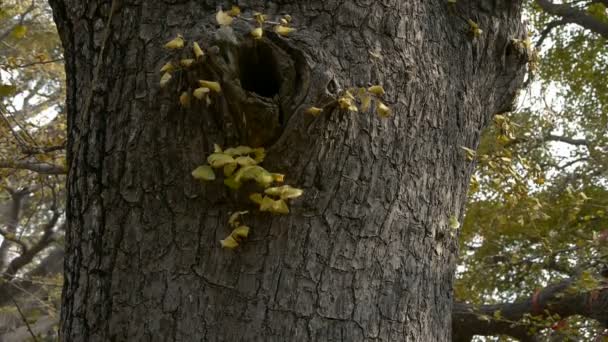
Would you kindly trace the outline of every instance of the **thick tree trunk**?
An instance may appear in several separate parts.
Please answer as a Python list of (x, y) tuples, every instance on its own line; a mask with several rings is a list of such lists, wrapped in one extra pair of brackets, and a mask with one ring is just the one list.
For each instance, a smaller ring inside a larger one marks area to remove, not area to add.
[[(462, 1), (451, 11), (445, 1), (238, 1), (246, 16), (257, 10), (272, 16), (287, 13), (293, 16), (297, 30), (287, 39), (268, 32), (262, 40), (254, 42), (243, 23), (233, 25), (239, 44), (230, 43), (229, 29), (216, 34), (215, 12), (220, 1), (116, 1), (107, 41), (104, 37), (111, 1), (51, 0), (65, 49), (68, 79), (69, 177), (67, 252), (61, 334), (65, 341), (199, 340), (208, 341), (446, 341), (450, 339), (452, 284), (457, 241), (448, 227), (449, 216), (461, 217), (472, 164), (463, 157), (459, 146), (476, 147), (481, 130), (494, 113), (507, 110), (522, 79), (526, 57), (510, 41), (524, 36), (517, 1)], [(287, 174), (286, 182), (305, 189), (304, 197), (295, 201), (288, 216), (252, 214), (245, 219), (252, 228), (250, 238), (236, 251), (221, 250), (218, 240), (230, 233), (226, 223), (230, 212), (246, 207), (246, 201), (217, 184), (199, 184), (189, 174), (212, 150), (213, 142), (227, 147), (242, 144), (264, 145), (268, 150), (266, 168)], [(346, 113), (334, 107), (316, 118), (302, 113), (308, 107), (325, 103), (343, 88), (382, 83), (394, 115), (385, 120), (372, 113)], [(209, 56), (204, 65), (195, 67), (189, 77), (176, 77), (166, 89), (159, 89), (159, 69), (170, 57), (162, 45), (177, 34), (201, 43)], [(219, 79), (224, 91), (209, 108), (195, 103), (190, 109), (179, 108), (178, 95), (195, 79)], [(477, 22), (484, 31), (478, 39), (469, 35), (468, 17)]]

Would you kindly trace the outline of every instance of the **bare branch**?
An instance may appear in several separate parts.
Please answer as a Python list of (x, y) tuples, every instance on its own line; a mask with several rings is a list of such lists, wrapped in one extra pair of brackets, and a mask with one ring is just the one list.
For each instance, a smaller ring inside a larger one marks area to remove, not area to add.
[(38, 61), (32, 62), (16, 65), (10, 66), (5, 64), (4, 67), (15, 69), (20, 68), (25, 68), (33, 66), (42, 65), (60, 62), (62, 62), (65, 60), (62, 58), (57, 58), (57, 59)]
[[(45, 257), (30, 271), (21, 277), (9, 276), (10, 281), (0, 278), (0, 306), (6, 305), (12, 297), (22, 293), (35, 299), (39, 297), (45, 297), (45, 295), (35, 295), (36, 292), (49, 286), (47, 283), (43, 284), (34, 280), (43, 277), (51, 276), (62, 273), (63, 267), (63, 262), (65, 253), (63, 248), (58, 247), (51, 250), (49, 254)], [(46, 306), (47, 304), (43, 302), (41, 304)], [(6, 274), (2, 272), (2, 277)]]
[(544, 141), (557, 141), (567, 143), (572, 145), (581, 146), (589, 146), (589, 142), (587, 140), (583, 139), (576, 139), (564, 136), (561, 136), (550, 134), (544, 138)]
[(67, 172), (66, 168), (62, 166), (48, 163), (38, 162), (14, 161), (4, 161), (0, 160), (0, 168), (6, 168), (17, 169), (28, 170), (42, 174), (59, 175), (66, 174)]
[(31, 336), (34, 342), (37, 342), (38, 340), (36, 336), (33, 332), (29, 323), (27, 319), (23, 313), (17, 302), (13, 299), (12, 300), (22, 320), (25, 324), (27, 328), (27, 329)]
[(52, 217), (47, 224), (43, 225), (43, 234), (36, 243), (29, 248), (26, 248), (23, 253), (11, 261), (7, 268), (3, 277), (5, 280), (10, 281), (15, 274), (22, 268), (30, 263), (38, 254), (40, 252), (49, 246), (54, 240), (54, 229), (60, 216), (59, 212), (55, 210)]
[(14, 243), (20, 246), (24, 251), (26, 247), (25, 244), (16, 237), (17, 227), (18, 228), (23, 198), (31, 192), (31, 190), (27, 188), (17, 190), (6, 188), (11, 196), (11, 207), (8, 215), (7, 216), (5, 229), (0, 228), (0, 235), (2, 235), (5, 240), (0, 243), (0, 270), (4, 268), (8, 262), (7, 260), (10, 243)]
[(564, 20), (556, 20), (547, 24), (545, 28), (541, 31), (540, 36), (538, 40), (535, 45), (537, 49), (538, 48), (540, 47), (548, 35), (554, 28), (567, 24), (568, 22)]

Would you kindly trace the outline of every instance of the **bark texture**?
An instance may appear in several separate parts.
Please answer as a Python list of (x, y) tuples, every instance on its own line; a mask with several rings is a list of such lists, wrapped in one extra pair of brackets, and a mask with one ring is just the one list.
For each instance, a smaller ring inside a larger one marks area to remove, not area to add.
[[(269, 32), (257, 43), (247, 36), (250, 28), (241, 23), (234, 24), (235, 43), (229, 30), (218, 31), (213, 17), (218, 5), (230, 5), (219, 1), (117, 1), (108, 30), (111, 1), (51, 0), (64, 45), (68, 82), (69, 162), (65, 278), (61, 333), (63, 341), (449, 341), (451, 328), (452, 283), (457, 243), (447, 224), (450, 216), (461, 217), (472, 164), (463, 157), (459, 146), (477, 147), (481, 130), (494, 113), (507, 110), (522, 79), (526, 56), (510, 42), (524, 37), (519, 1), (460, 1), (451, 11), (445, 1), (348, 1), (326, 0), (292, 1), (242, 1), (238, 3), (248, 17), (254, 9), (271, 15), (291, 14), (298, 30), (286, 39)], [(286, 182), (306, 190), (287, 216), (249, 215), (245, 221), (253, 228), (249, 240), (235, 252), (220, 249), (218, 241), (230, 233), (226, 223), (230, 212), (247, 207), (246, 194), (233, 194), (220, 184), (199, 184), (189, 174), (212, 150), (213, 142), (225, 146), (250, 144), (268, 147), (265, 168), (287, 174)], [(345, 87), (383, 84), (394, 116), (383, 120), (373, 113), (347, 113), (332, 107), (316, 118), (302, 114), (307, 107), (328, 103)], [(201, 44), (208, 54), (206, 63), (173, 80), (166, 89), (159, 89), (159, 69), (171, 55), (161, 46), (178, 33)], [(178, 96), (197, 79), (220, 80), (224, 91), (209, 108), (196, 102), (188, 109), (179, 107)], [(476, 39), (469, 34), (468, 18), (478, 22), (484, 33)]]

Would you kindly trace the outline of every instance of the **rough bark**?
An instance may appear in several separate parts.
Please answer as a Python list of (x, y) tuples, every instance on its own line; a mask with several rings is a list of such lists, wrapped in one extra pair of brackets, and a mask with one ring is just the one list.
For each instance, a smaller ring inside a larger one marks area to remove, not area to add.
[[(450, 216), (461, 216), (472, 165), (461, 153), (460, 146), (477, 147), (481, 130), (494, 113), (507, 110), (522, 79), (526, 56), (510, 43), (524, 36), (518, 1), (462, 1), (451, 11), (445, 1), (239, 1), (240, 7), (250, 16), (252, 9), (272, 15), (289, 12), (299, 30), (286, 39), (269, 33), (255, 44), (247, 35), (250, 29), (241, 24), (233, 25), (239, 44), (228, 43), (225, 34), (216, 34), (214, 14), (220, 1), (121, 1), (113, 14), (105, 40), (110, 1), (51, 0), (65, 50), (68, 90), (69, 162), (65, 278), (61, 334), (64, 341), (192, 341), (446, 341), (450, 339), (452, 283), (457, 243), (447, 224)], [(233, 194), (220, 184), (199, 184), (189, 174), (212, 150), (213, 145), (263, 144), (268, 150), (266, 168), (287, 174), (287, 182), (305, 190), (288, 216), (248, 215), (252, 236), (235, 252), (222, 250), (217, 241), (229, 233), (226, 223), (230, 212), (247, 206), (244, 196)], [(385, 120), (372, 113), (348, 113), (332, 108), (317, 118), (302, 114), (307, 107), (328, 102), (342, 88), (382, 83), (394, 115)], [(160, 91), (158, 70), (169, 57), (162, 45), (178, 33), (202, 44), (209, 54), (206, 63)], [(190, 109), (180, 108), (177, 97), (196, 78), (219, 80), (225, 92), (208, 108), (195, 103)], [(484, 33), (476, 39), (469, 34), (468, 17), (478, 22)], [(382, 59), (375, 59), (369, 52), (380, 52)]]

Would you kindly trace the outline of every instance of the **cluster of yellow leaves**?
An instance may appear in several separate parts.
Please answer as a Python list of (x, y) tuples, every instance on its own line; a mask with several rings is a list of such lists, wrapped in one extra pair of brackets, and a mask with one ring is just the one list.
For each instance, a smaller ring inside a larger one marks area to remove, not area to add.
[[(337, 99), (337, 103), (340, 109), (356, 112), (360, 110), (365, 112), (369, 110), (373, 100), (375, 103), (375, 107), (377, 114), (381, 117), (385, 118), (390, 116), (392, 112), (390, 108), (379, 99), (386, 93), (383, 87), (379, 85), (374, 85), (367, 88), (362, 87), (360, 88), (351, 88), (347, 90)], [(314, 106), (307, 109), (304, 113), (314, 116), (320, 115), (323, 111), (323, 109)]]
[(499, 143), (505, 144), (515, 139), (514, 130), (517, 124), (512, 123), (506, 116), (498, 114), (494, 116), (494, 124), (497, 130), (498, 134), (497, 139)]
[(264, 32), (264, 26), (268, 24), (273, 25), (273, 31), (279, 35), (283, 36), (287, 36), (295, 30), (294, 28), (290, 26), (292, 19), (291, 15), (284, 15), (277, 22), (267, 20), (267, 16), (258, 12), (254, 12), (252, 18), (241, 17), (241, 12), (240, 8), (236, 6), (232, 6), (231, 10), (227, 11), (219, 10), (216, 15), (216, 21), (221, 26), (228, 26), (232, 24), (235, 19), (240, 18), (247, 22), (255, 23), (255, 26), (251, 29), (250, 34), (254, 39), (262, 39)]
[(249, 227), (241, 223), (240, 218), (244, 215), (248, 213), (248, 211), (238, 211), (231, 214), (228, 222), (230, 227), (233, 228), (232, 232), (224, 239), (219, 241), (223, 248), (233, 249), (239, 246), (240, 242), (244, 239), (248, 237), (250, 229)]
[[(207, 157), (208, 165), (201, 165), (191, 172), (195, 179), (206, 181), (216, 180), (216, 169), (221, 169), (224, 177), (223, 183), (233, 190), (238, 190), (246, 181), (252, 181), (264, 189), (264, 193), (254, 193), (250, 195), (250, 199), (259, 206), (259, 210), (279, 214), (289, 214), (289, 208), (286, 201), (301, 196), (304, 191), (287, 185), (270, 187), (273, 183), (283, 184), (285, 175), (270, 172), (258, 164), (263, 162), (265, 155), (264, 147), (254, 148), (247, 146), (230, 147), (224, 150), (216, 143), (213, 153)], [(232, 248), (238, 246), (239, 239), (247, 235), (242, 236), (243, 232), (248, 232), (249, 228), (245, 226), (238, 226), (229, 237), (221, 242), (223, 247)], [(230, 225), (234, 225), (237, 215), (228, 220)], [(239, 216), (247, 212), (240, 212)]]
[[(163, 65), (160, 70), (162, 74), (160, 81), (160, 87), (163, 88), (167, 86), (172, 79), (172, 72), (187, 69), (198, 63), (203, 61), (205, 54), (203, 50), (197, 42), (193, 42), (191, 46), (192, 52), (194, 58), (183, 58), (170, 61)], [(218, 81), (198, 80), (197, 86), (192, 92), (188, 91), (184, 91), (180, 94), (179, 101), (182, 107), (189, 108), (193, 97), (200, 101), (205, 101), (207, 105), (211, 104), (210, 93), (221, 93), (221, 86)], [(186, 46), (186, 42), (182, 35), (178, 34), (175, 38), (166, 43), (164, 47), (169, 50), (181, 50)]]

